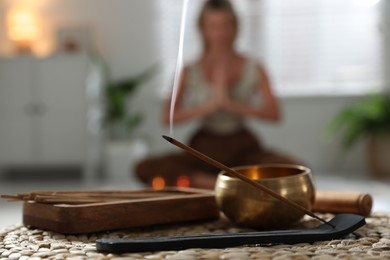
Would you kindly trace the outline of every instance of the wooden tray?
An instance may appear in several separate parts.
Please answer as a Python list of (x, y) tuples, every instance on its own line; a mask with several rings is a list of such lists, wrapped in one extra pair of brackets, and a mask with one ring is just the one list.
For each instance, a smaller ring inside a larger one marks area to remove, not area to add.
[[(155, 190), (121, 191), (98, 191), (100, 195), (109, 194), (113, 194), (128, 195), (126, 199), (120, 199), (104, 202), (71, 204), (67, 203), (57, 204), (39, 203), (35, 201), (25, 201), (23, 207), (23, 223), (27, 226), (68, 234), (87, 233), (152, 225), (201, 220), (209, 220), (219, 218), (219, 210), (212, 191), (193, 189), (173, 189)], [(61, 192), (56, 192), (56, 194), (61, 194)], [(82, 194), (88, 193), (84, 191)], [(96, 194), (96, 190), (92, 193)]]

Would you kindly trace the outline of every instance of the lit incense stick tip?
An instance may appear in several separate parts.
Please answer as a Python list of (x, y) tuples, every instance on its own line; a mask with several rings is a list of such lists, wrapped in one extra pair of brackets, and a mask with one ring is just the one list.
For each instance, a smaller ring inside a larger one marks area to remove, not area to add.
[(162, 135), (162, 137), (166, 140), (171, 143), (173, 143), (173, 138), (165, 135)]

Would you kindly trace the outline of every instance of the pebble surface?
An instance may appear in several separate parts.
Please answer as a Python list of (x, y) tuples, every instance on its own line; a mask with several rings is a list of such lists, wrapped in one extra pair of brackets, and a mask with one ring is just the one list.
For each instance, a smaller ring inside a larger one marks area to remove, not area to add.
[[(0, 232), (0, 259), (38, 260), (43, 259), (94, 259), (109, 260), (126, 259), (130, 260), (143, 259), (155, 260), (160, 259), (184, 260), (201, 259), (219, 260), (248, 259), (274, 259), (278, 260), (285, 259), (303, 260), (308, 259), (390, 259), (390, 213), (377, 213), (366, 219), (367, 224), (355, 232), (358, 236), (352, 234), (345, 238), (329, 241), (321, 241), (311, 244), (303, 243), (292, 245), (279, 245), (253, 246), (219, 249), (191, 249), (176, 251), (146, 252), (139, 253), (111, 254), (96, 252), (95, 242), (97, 238), (146, 237), (203, 234), (227, 233), (248, 231), (248, 229), (239, 228), (222, 219), (208, 223), (143, 228), (85, 235), (65, 235), (36, 229), (32, 229), (22, 226), (14, 226)], [(305, 218), (301, 225), (305, 227), (316, 225), (315, 220)]]

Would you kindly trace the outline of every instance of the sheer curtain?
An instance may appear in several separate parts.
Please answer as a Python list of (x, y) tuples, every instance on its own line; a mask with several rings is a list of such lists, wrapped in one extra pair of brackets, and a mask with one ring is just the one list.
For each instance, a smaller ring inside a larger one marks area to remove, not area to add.
[[(378, 26), (379, 14), (378, 5), (368, 5), (369, 0), (231, 0), (239, 14), (240, 22), (240, 32), (237, 42), (238, 49), (246, 54), (256, 58), (269, 70), (274, 87), (280, 96), (328, 95), (351, 95), (367, 93), (382, 89), (380, 33)], [(170, 89), (177, 55), (182, 4), (183, 0), (165, 0), (156, 2), (156, 11), (159, 16), (160, 48), (163, 60), (163, 80), (164, 87), (163, 95)], [(201, 50), (201, 45), (196, 25), (197, 16), (203, 1), (199, 0), (190, 0), (187, 15), (184, 48), (184, 60), (188, 62), (196, 58)]]

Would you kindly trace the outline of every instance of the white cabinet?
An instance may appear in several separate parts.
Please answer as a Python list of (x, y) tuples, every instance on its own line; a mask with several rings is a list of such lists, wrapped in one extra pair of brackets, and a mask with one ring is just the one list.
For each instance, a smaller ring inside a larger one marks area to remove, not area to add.
[(60, 166), (80, 166), (86, 174), (93, 175), (93, 172), (86, 173), (97, 168), (101, 161), (103, 134), (101, 123), (103, 114), (102, 97), (103, 79), (101, 71), (98, 65), (91, 62), (86, 54), (78, 54), (76, 55), (64, 55), (41, 59), (30, 57), (21, 57), (9, 59), (0, 59), (0, 167)]
[(24, 59), (19, 59), (11, 61), (0, 60), (0, 65), (0, 151), (0, 164), (9, 163), (11, 164), (18, 163), (28, 164), (33, 162), (33, 145), (35, 134), (34, 135), (36, 125), (32, 120), (31, 89), (30, 87), (32, 75), (31, 71), (32, 69), (30, 60)]

